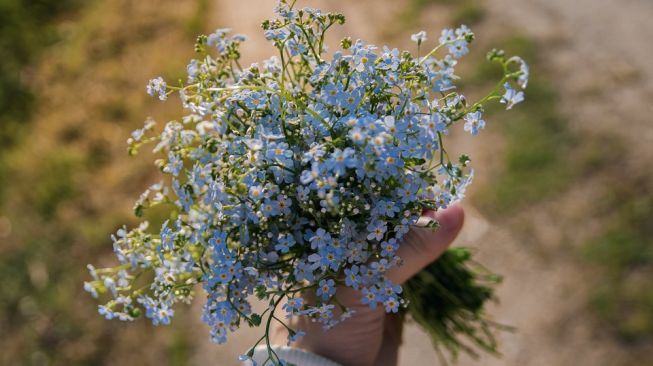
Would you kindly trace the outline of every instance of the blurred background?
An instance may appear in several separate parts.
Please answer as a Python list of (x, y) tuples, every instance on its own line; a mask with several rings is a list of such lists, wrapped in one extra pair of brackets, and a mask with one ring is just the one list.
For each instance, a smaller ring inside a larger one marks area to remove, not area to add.
[[(502, 357), (462, 358), (458, 365), (653, 365), (653, 88), (651, 0), (331, 0), (317, 1), (299, 0), (298, 4), (346, 14), (347, 24), (334, 31), (333, 41), (345, 36), (412, 50), (409, 34), (426, 29), (430, 44), (436, 43), (441, 28), (467, 23), (478, 35), (473, 52), (463, 60), (457, 73), (463, 77), (461, 88), (469, 97), (479, 96), (490, 87), (499, 74), (484, 62), (484, 54), (494, 46), (522, 56), (530, 63), (532, 78), (527, 91), (527, 101), (510, 112), (491, 107), (486, 130), (473, 140), (456, 129), (449, 140), (450, 149), (471, 154), (478, 177), (465, 204), (469, 219), (457, 244), (475, 247), (480, 262), (506, 277), (489, 312), (496, 321), (516, 327), (516, 332), (500, 334)], [(146, 80), (159, 75), (171, 81), (183, 75), (196, 35), (226, 26), (251, 37), (243, 51), (246, 64), (271, 56), (273, 50), (265, 45), (259, 23), (272, 14), (273, 0), (0, 0), (0, 365), (236, 365), (235, 360), (255, 334), (247, 330), (222, 347), (208, 343), (208, 329), (199, 320), (200, 297), (193, 307), (179, 307), (172, 326), (156, 328), (144, 321), (125, 323), (105, 320), (96, 313), (97, 303), (82, 290), (87, 262), (103, 266), (114, 264), (109, 237), (122, 223), (137, 224), (130, 210), (136, 197), (159, 177), (149, 154), (128, 158), (125, 139), (149, 116), (160, 122), (179, 117), (182, 111), (176, 99), (164, 104), (145, 95)], [(406, 331), (400, 365), (438, 365), (428, 339), (412, 324)]]

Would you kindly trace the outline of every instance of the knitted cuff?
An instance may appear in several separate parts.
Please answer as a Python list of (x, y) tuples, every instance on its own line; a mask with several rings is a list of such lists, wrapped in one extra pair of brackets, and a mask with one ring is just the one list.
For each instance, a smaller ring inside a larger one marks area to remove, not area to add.
[[(304, 350), (283, 346), (273, 346), (272, 348), (278, 357), (283, 360), (298, 366), (342, 366), (323, 357)], [(244, 366), (268, 366), (272, 364), (269, 362), (264, 364), (264, 362), (268, 357), (268, 351), (266, 346), (256, 346), (252, 359), (256, 362), (245, 361)]]

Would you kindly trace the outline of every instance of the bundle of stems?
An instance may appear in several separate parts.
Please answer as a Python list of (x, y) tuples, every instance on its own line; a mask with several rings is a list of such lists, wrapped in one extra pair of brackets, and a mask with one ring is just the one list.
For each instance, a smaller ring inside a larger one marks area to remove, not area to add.
[(450, 248), (436, 261), (429, 265), (403, 285), (404, 295), (409, 302), (408, 308), (403, 311), (404, 319), (408, 316), (420, 325), (430, 336), (436, 351), (443, 364), (448, 364), (448, 359), (455, 360), (461, 352), (466, 353), (475, 358), (480, 355), (475, 351), (474, 345), (488, 353), (498, 355), (497, 347), (496, 330), (509, 330), (510, 327), (496, 323), (489, 319), (484, 311), (486, 303), (494, 299), (495, 286), (501, 281), (501, 277), (491, 272), (473, 260), (470, 249), (461, 247)]

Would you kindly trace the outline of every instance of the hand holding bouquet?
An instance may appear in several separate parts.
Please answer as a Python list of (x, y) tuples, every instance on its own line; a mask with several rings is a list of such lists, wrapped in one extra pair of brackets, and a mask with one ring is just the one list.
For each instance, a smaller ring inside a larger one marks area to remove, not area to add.
[[(211, 340), (224, 344), (229, 333), (246, 324), (263, 328), (258, 344), (268, 345), (268, 364), (279, 365), (283, 362), (270, 346), (270, 327), (278, 322), (286, 328), (289, 343), (298, 339), (306, 330), (293, 328), (289, 319), (300, 317), (330, 329), (351, 316), (354, 309), (343, 306), (338, 296), (345, 290), (359, 294), (360, 304), (393, 313), (406, 309), (432, 334), (434, 343), (456, 354), (459, 350), (474, 352), (464, 339), (489, 350), (495, 349), (491, 323), (483, 317), (482, 306), (492, 295), (491, 284), (497, 279), (472, 267), (468, 250), (452, 249), (402, 287), (387, 274), (403, 264), (398, 254), (403, 240), (415, 225), (437, 231), (438, 221), (420, 218), (425, 210), (440, 210), (461, 199), (473, 175), (467, 155), (452, 160), (443, 146), (448, 130), (461, 120), (465, 131), (475, 135), (486, 125), (482, 117), (484, 103), (497, 100), (511, 107), (524, 98), (512, 85), (526, 87), (529, 69), (519, 57), (506, 58), (502, 51), (492, 51), (487, 58), (504, 69), (504, 77), (490, 94), (473, 104), (456, 91), (454, 68), (475, 36), (467, 27), (443, 31), (437, 46), (420, 56), (426, 33), (414, 34), (418, 55), (385, 47), (381, 50), (360, 40), (342, 39), (339, 50), (328, 55), (324, 39), (328, 28), (344, 22), (344, 16), (307, 8), (299, 10), (282, 0), (275, 10), (279, 18), (263, 22), (265, 37), (276, 46), (279, 54), (259, 64), (241, 66), (239, 47), (246, 37), (219, 30), (209, 36), (200, 36), (195, 47), (199, 57), (187, 65), (187, 80), (174, 87), (158, 77), (147, 86), (148, 93), (164, 101), (176, 91), (187, 113), (181, 120), (168, 122), (159, 134), (153, 134), (154, 123), (150, 121), (130, 137), (130, 152), (135, 154), (142, 145), (155, 142), (154, 151), (163, 154), (156, 164), (169, 178), (170, 184), (159, 183), (146, 190), (135, 205), (136, 215), (155, 205), (172, 205), (170, 219), (154, 232), (145, 223), (130, 231), (123, 227), (114, 238), (114, 250), (121, 265), (100, 270), (89, 266), (93, 280), (84, 285), (92, 295), (107, 294), (112, 298), (98, 309), (104, 317), (131, 320), (143, 314), (156, 325), (170, 323), (176, 302), (189, 303), (200, 285), (206, 294), (202, 318), (210, 327)], [(260, 313), (252, 311), (251, 299), (264, 300), (269, 306)], [(242, 357), (251, 357), (253, 348)]]

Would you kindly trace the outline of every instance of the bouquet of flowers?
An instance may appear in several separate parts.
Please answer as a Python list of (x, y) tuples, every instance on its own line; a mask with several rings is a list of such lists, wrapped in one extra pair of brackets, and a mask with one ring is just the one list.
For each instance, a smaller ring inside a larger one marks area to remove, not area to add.
[[(497, 278), (475, 266), (467, 249), (454, 248), (403, 286), (391, 282), (384, 273), (403, 263), (396, 253), (405, 234), (417, 223), (423, 210), (439, 210), (462, 198), (473, 175), (467, 155), (451, 160), (443, 144), (448, 131), (460, 120), (465, 131), (475, 135), (484, 128), (483, 105), (496, 99), (509, 109), (524, 98), (513, 86), (526, 87), (529, 69), (519, 56), (509, 58), (495, 49), (487, 58), (501, 66), (505, 74), (491, 93), (473, 104), (454, 88), (456, 60), (466, 54), (474, 35), (467, 27), (443, 30), (437, 46), (419, 56), (427, 35), (423, 31), (412, 36), (417, 45), (417, 54), (343, 38), (337, 51), (327, 56), (325, 34), (331, 26), (345, 22), (344, 16), (310, 8), (298, 9), (283, 0), (274, 8), (278, 18), (262, 22), (266, 38), (278, 49), (278, 55), (244, 68), (240, 63), (239, 47), (246, 37), (223, 30), (198, 38), (195, 49), (199, 56), (188, 64), (186, 80), (173, 87), (161, 78), (151, 79), (146, 92), (164, 101), (177, 92), (187, 114), (178, 121), (169, 121), (158, 135), (151, 120), (129, 138), (130, 153), (151, 142), (162, 156), (155, 164), (170, 178), (147, 189), (136, 202), (135, 212), (139, 217), (150, 206), (166, 204), (172, 207), (169, 219), (157, 230), (151, 230), (146, 222), (131, 230), (122, 227), (112, 239), (119, 265), (113, 268), (89, 268), (92, 278), (84, 288), (94, 296), (111, 297), (98, 311), (108, 319), (132, 320), (144, 314), (154, 325), (170, 323), (176, 302), (189, 303), (202, 286), (206, 296), (202, 318), (210, 327), (210, 338), (217, 343), (226, 342), (228, 334), (245, 324), (264, 328), (257, 344), (268, 344), (271, 324), (279, 322), (287, 326), (289, 343), (302, 336), (303, 330), (288, 327), (285, 318), (308, 317), (329, 329), (352, 314), (338, 302), (338, 288), (347, 287), (360, 291), (360, 302), (392, 312), (406, 311), (432, 334), (434, 344), (455, 354), (462, 350), (474, 353), (473, 344), (494, 351), (493, 323), (485, 318), (482, 311)], [(255, 297), (270, 304), (263, 312), (254, 312), (251, 303)], [(284, 363), (272, 350), (266, 364)], [(438, 223), (432, 220), (425, 225), (437, 231)]]

